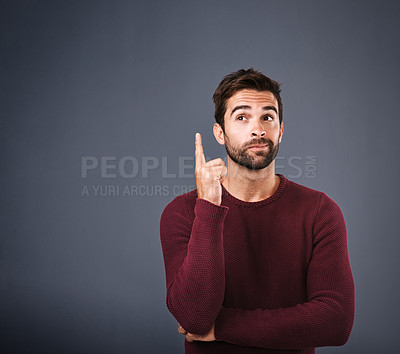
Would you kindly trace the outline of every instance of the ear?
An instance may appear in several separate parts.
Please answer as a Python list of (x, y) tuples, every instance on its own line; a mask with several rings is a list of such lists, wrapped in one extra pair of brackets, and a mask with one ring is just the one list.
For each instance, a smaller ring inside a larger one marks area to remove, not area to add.
[(215, 123), (213, 127), (213, 132), (215, 137), (217, 141), (220, 145), (224, 145), (225, 143), (224, 132), (221, 126), (217, 123)]
[(280, 125), (280, 132), (279, 139), (279, 143), (281, 143), (282, 138), (284, 130), (284, 128), (283, 121)]

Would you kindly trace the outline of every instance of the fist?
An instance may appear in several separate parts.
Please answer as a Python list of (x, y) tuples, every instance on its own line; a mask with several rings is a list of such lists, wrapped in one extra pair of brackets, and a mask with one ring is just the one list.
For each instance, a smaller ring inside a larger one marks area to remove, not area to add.
[(217, 205), (221, 205), (222, 195), (222, 188), (221, 184), (226, 176), (227, 172), (227, 169), (223, 160), (219, 158), (206, 162), (202, 144), (202, 139), (200, 134), (196, 132), (195, 141), (195, 175), (198, 198), (204, 199)]

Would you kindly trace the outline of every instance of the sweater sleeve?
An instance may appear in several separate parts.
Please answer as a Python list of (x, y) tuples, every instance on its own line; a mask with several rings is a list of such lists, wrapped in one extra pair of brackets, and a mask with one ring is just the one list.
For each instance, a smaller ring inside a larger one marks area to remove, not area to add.
[(167, 291), (167, 307), (178, 322), (186, 330), (191, 333), (204, 334), (210, 330), (222, 306), (225, 288), (225, 272), (223, 246), (223, 223), (229, 208), (223, 206), (219, 206), (202, 199), (197, 199), (194, 209), (194, 219), (183, 197), (178, 197), (166, 207), (161, 217), (160, 226), (160, 234), (165, 266)]
[(215, 335), (217, 340), (223, 341), (239, 345), (275, 349), (284, 349), (288, 350), (324, 346), (335, 346), (345, 344), (350, 334), (354, 318), (354, 285), (348, 255), (346, 229), (342, 213), (337, 205), (322, 192), (313, 227), (313, 248), (307, 271), (307, 287), (308, 301), (289, 308), (245, 310), (230, 308), (223, 308), (217, 318), (215, 328)]

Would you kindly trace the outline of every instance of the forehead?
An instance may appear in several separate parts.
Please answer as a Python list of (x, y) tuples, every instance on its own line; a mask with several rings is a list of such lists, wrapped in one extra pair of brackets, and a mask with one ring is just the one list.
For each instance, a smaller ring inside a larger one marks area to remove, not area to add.
[(278, 103), (275, 97), (272, 92), (268, 91), (258, 91), (254, 90), (244, 89), (237, 92), (227, 100), (227, 111), (228, 111), (238, 105), (244, 105), (253, 106), (257, 105), (268, 106), (275, 106), (278, 111)]

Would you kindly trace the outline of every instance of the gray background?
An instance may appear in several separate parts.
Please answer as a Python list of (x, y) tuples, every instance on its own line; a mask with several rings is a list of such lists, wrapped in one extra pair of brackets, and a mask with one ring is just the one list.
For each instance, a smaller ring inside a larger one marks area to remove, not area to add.
[[(399, 348), (398, 323), (399, 270), (398, 249), (398, 170), (399, 39), (399, 1), (281, 1), (0, 1), (1, 46), (0, 50), (1, 128), (0, 353), (183, 353), (183, 337), (178, 335), (176, 322), (166, 309), (164, 268), (159, 238), (159, 217), (164, 207), (177, 193), (194, 184), (191, 168), (185, 169), (186, 177), (179, 174), (179, 157), (190, 159), (194, 151), (193, 134), (202, 131), (206, 155), (213, 157), (224, 156), (224, 150), (215, 142), (211, 132), (213, 121), (212, 93), (223, 76), (231, 71), (252, 66), (283, 84), (285, 132), (279, 155), (279, 171), (294, 181), (325, 192), (342, 207), (348, 228), (349, 250), (356, 287), (356, 319), (350, 340), (344, 347), (319, 349), (318, 353), (397, 353)], [(98, 159), (99, 167), (82, 176), (82, 157)], [(148, 161), (160, 164), (145, 173)], [(101, 169), (101, 157), (111, 157), (106, 166)], [(100, 185), (105, 192), (96, 196), (93, 189)], [(307, 169), (315, 169), (316, 175), (307, 177)], [(122, 193), (126, 186), (134, 191), (130, 195)], [(109, 187), (121, 190), (114, 196)], [(132, 177), (136, 160), (138, 173)], [(128, 161), (120, 172), (121, 161)], [(162, 195), (154, 192), (161, 185)], [(82, 193), (87, 185), (89, 194)]]

